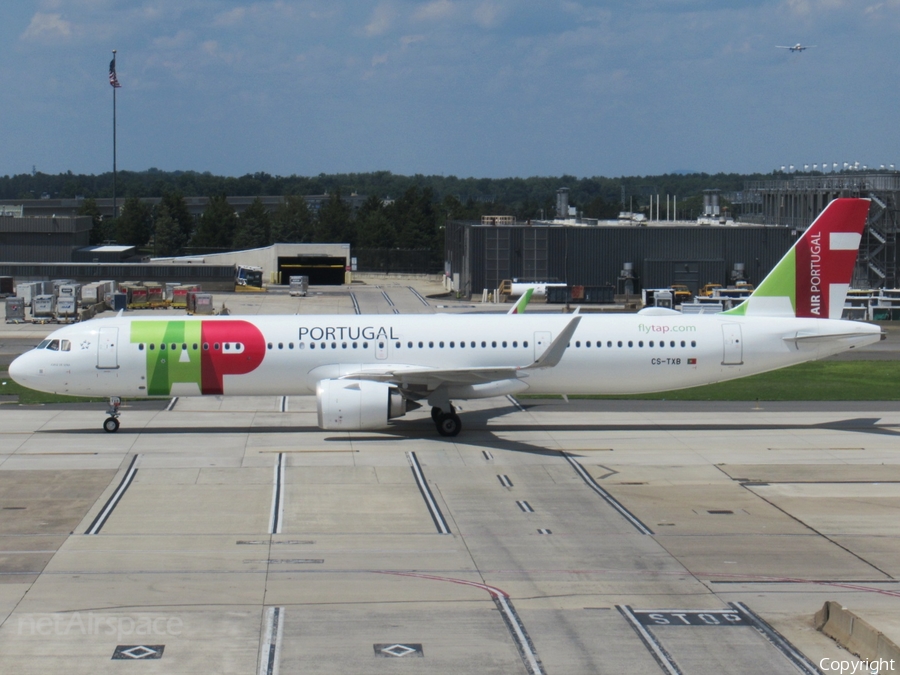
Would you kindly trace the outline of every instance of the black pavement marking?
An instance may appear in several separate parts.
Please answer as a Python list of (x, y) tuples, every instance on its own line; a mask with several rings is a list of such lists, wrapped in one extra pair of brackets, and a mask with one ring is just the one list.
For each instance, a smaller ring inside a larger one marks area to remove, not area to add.
[(84, 534), (89, 535), (94, 535), (99, 533), (131, 484), (137, 472), (135, 465), (139, 455), (135, 455), (132, 460), (121, 482)]
[(662, 670), (669, 675), (683, 675), (673, 660), (671, 656), (652, 633), (645, 628), (634, 614), (630, 607), (618, 605), (616, 607), (629, 623), (638, 635), (641, 640), (653, 656)]
[(117, 645), (110, 660), (142, 660), (161, 659), (164, 651), (165, 645)]
[(506, 398), (520, 411), (525, 413), (526, 409), (515, 397), (511, 395), (507, 395)]
[(753, 625), (741, 614), (733, 610), (630, 610), (641, 625), (646, 627), (663, 626), (692, 626), (696, 627), (715, 626), (749, 626)]
[(563, 456), (589, 486), (611, 506), (630, 522), (640, 533), (650, 535), (655, 534), (650, 529), (620, 503), (609, 493), (601, 487), (596, 482), (584, 468), (572, 457), (564, 451), (560, 451)]
[(437, 529), (440, 534), (450, 534), (450, 529), (440, 509), (435, 501), (432, 493), (427, 483), (416, 455), (414, 451), (407, 451), (407, 455), (416, 482)]
[(373, 648), (376, 656), (383, 657), (403, 658), (406, 657), (424, 657), (423, 646), (419, 643), (378, 643), (373, 645)]
[(428, 302), (417, 290), (410, 286), (406, 287), (426, 306), (430, 306)]
[(544, 675), (542, 664), (537, 654), (532, 641), (518, 615), (511, 600), (508, 596), (491, 592), (492, 598), (500, 611), (509, 630), (516, 642), (521, 657), (530, 675)]
[(279, 453), (275, 467), (272, 505), (270, 517), (270, 523), (269, 534), (280, 534), (283, 522), (284, 500), (284, 453)]
[(358, 301), (354, 293), (349, 293), (349, 294), (353, 304), (354, 310), (357, 315), (361, 314), (361, 312)]
[(259, 659), (258, 675), (273, 675), (278, 672), (283, 632), (283, 619), (284, 607), (268, 607), (266, 613), (265, 635)]
[(752, 625), (791, 662), (803, 672), (812, 675), (816, 675), (820, 672), (813, 663), (776, 630), (747, 607), (744, 603), (739, 602), (727, 603)]
[(282, 413), (288, 412), (288, 396), (280, 396), (279, 399), (279, 408)]
[(486, 461), (490, 461), (493, 460), (493, 455), (487, 450), (483, 450), (482, 453)]
[(523, 512), (529, 513), (533, 513), (534, 510), (527, 501), (516, 501), (516, 503)]
[(497, 475), (498, 480), (504, 487), (511, 488), (513, 487), (513, 484), (507, 475)]
[(542, 535), (547, 535), (552, 534), (552, 531), (548, 529), (538, 529), (538, 533)]
[(180, 397), (176, 396), (171, 399), (169, 403), (165, 409), (165, 411), (172, 411), (177, 403)]

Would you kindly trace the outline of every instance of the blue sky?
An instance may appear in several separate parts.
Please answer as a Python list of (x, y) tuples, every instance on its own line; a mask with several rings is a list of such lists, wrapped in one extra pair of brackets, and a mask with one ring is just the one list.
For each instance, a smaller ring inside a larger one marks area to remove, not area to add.
[[(112, 91), (106, 76), (112, 49), (118, 49), (118, 165), (120, 169), (198, 170), (233, 176), (260, 171), (283, 175), (374, 171), (489, 177), (547, 175), (606, 176), (659, 174), (678, 170), (764, 172), (789, 164), (856, 161), (871, 166), (900, 162), (899, 86), (900, 0), (615, 0), (600, 3), (562, 0), (385, 0), (381, 1), (41, 0), (3, 3), (0, 9), (0, 127), (3, 131), (0, 173), (49, 172), (101, 173), (112, 167)], [(817, 46), (798, 55), (775, 47), (799, 42)]]

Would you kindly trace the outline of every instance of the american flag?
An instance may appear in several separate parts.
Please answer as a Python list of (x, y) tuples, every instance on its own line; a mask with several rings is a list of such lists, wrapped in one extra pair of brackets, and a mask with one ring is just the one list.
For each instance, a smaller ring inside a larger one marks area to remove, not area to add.
[(109, 70), (109, 81), (111, 86), (115, 88), (122, 87), (117, 78), (115, 63), (115, 58), (113, 58), (110, 63)]

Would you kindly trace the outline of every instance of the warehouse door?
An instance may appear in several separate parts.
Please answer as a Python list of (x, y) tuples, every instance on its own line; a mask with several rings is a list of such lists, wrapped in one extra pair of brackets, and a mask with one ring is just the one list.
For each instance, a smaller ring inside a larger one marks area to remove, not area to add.
[(288, 285), (290, 276), (309, 276), (309, 285), (343, 285), (345, 280), (346, 258), (338, 256), (291, 256), (291, 257), (278, 257), (278, 270), (281, 284)]

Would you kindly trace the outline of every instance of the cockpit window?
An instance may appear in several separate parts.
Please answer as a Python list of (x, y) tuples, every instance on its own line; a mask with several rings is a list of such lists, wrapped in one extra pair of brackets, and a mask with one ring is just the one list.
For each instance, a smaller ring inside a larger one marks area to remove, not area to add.
[(47, 348), (47, 347), (51, 341), (49, 339), (45, 339), (37, 345), (36, 349), (43, 349)]
[(60, 345), (60, 341), (56, 339), (52, 340), (50, 340), (49, 343), (46, 348), (50, 350), (57, 351), (59, 351)]
[(61, 340), (61, 351), (71, 351), (71, 342), (68, 340)]

